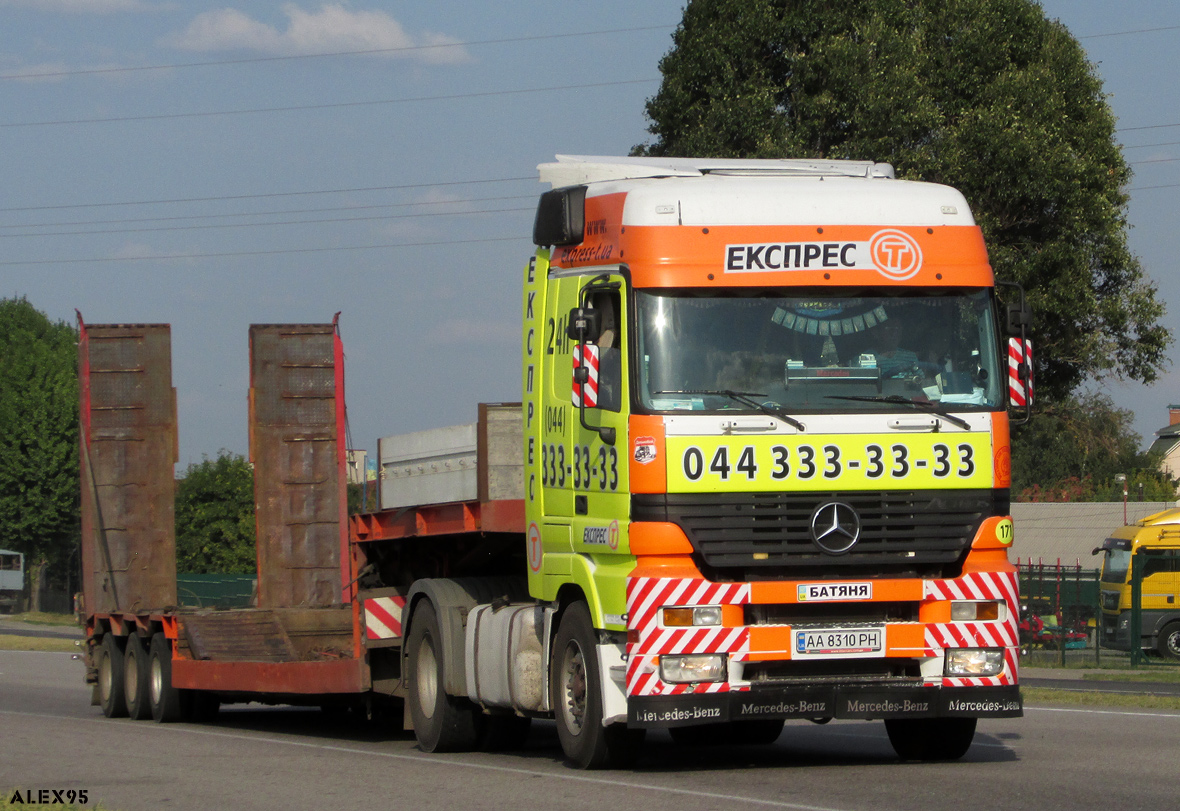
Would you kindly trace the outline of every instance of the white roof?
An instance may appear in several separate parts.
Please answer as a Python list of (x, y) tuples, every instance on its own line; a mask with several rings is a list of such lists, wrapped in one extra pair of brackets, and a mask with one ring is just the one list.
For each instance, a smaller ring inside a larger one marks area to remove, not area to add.
[(842, 225), (903, 226), (975, 225), (967, 202), (957, 190), (938, 184), (894, 180), (892, 166), (864, 161), (751, 160), (676, 158), (613, 158), (558, 155), (558, 162), (539, 166), (541, 180), (557, 186), (588, 184), (587, 197), (626, 192), (623, 226), (662, 225), (709, 226), (740, 225)]
[(890, 164), (867, 161), (833, 160), (772, 159), (670, 158), (586, 156), (556, 155), (556, 163), (539, 164), (540, 181), (550, 183), (553, 188), (612, 180), (655, 177), (698, 177), (707, 173), (743, 174), (818, 175), (891, 178), (895, 175)]

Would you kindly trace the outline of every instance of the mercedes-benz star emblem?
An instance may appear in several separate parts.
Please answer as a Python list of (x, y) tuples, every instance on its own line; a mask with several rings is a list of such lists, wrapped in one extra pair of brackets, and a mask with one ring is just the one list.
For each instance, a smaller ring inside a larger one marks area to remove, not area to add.
[(813, 541), (820, 550), (831, 555), (839, 555), (847, 553), (857, 542), (861, 529), (860, 519), (854, 508), (844, 502), (827, 502), (817, 507), (812, 516), (810, 528)]

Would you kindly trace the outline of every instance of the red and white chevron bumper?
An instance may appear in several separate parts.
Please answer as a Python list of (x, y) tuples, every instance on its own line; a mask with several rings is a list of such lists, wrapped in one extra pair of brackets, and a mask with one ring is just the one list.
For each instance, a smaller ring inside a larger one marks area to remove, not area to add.
[[(626, 686), (628, 696), (666, 696), (690, 693), (716, 693), (750, 690), (750, 682), (744, 679), (744, 663), (792, 660), (791, 627), (787, 625), (664, 627), (661, 610), (667, 607), (720, 606), (745, 606), (753, 603), (754, 590), (749, 583), (715, 583), (699, 578), (629, 577), (627, 591), (628, 630)], [(916, 623), (883, 623), (888, 644), (884, 655), (920, 660), (925, 685), (952, 687), (1014, 686), (1018, 681), (1018, 641), (1017, 630), (1018, 590), (1016, 573), (987, 572), (968, 574), (952, 580), (915, 581), (908, 588), (912, 601), (924, 604), (950, 600), (1001, 601), (1007, 607), (999, 621)], [(660, 656), (699, 653), (724, 653), (730, 665), (727, 681), (685, 684), (665, 683), (660, 677)], [(996, 677), (954, 678), (942, 676), (944, 651), (951, 648), (1003, 648), (1005, 669)], [(796, 584), (781, 584), (778, 595), (794, 593)]]

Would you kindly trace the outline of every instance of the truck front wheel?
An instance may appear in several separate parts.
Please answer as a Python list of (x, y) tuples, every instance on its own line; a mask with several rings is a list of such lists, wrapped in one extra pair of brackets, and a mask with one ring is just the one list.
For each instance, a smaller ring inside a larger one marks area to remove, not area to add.
[(636, 759), (646, 730), (632, 730), (621, 724), (604, 727), (602, 723), (603, 709), (596, 639), (588, 608), (585, 603), (578, 602), (569, 606), (562, 615), (553, 646), (550, 684), (559, 740), (570, 765), (583, 769), (625, 766)]
[(1175, 660), (1180, 660), (1180, 623), (1174, 622), (1167, 625), (1158, 636), (1157, 649), (1160, 655), (1165, 658)]
[(890, 742), (901, 760), (938, 761), (957, 760), (966, 754), (973, 740), (977, 718), (924, 718), (920, 719), (886, 719), (885, 724)]
[(100, 705), (105, 716), (109, 718), (125, 717), (127, 713), (124, 679), (124, 649), (119, 638), (112, 633), (107, 633), (104, 637), (99, 649), (98, 678)]
[(420, 747), (427, 752), (446, 752), (467, 751), (474, 748), (478, 737), (478, 710), (466, 699), (449, 696), (445, 691), (445, 684), (442, 639), (435, 610), (428, 601), (422, 601), (414, 612), (407, 642), (407, 660), (408, 700), (416, 738)]

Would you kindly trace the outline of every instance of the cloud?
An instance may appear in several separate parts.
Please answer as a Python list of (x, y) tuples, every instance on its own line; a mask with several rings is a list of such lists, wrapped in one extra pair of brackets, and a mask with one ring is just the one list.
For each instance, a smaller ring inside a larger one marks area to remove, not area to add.
[(339, 52), (388, 50), (383, 56), (409, 58), (437, 64), (469, 61), (469, 55), (461, 45), (434, 48), (429, 46), (453, 45), (459, 40), (436, 33), (410, 34), (393, 18), (383, 11), (351, 10), (341, 3), (322, 5), (318, 11), (306, 11), (292, 4), (284, 5), (283, 12), (287, 18), (287, 28), (283, 30), (257, 20), (237, 9), (227, 8), (198, 14), (183, 32), (166, 37), (163, 44), (184, 50), (202, 51), (246, 50), (281, 56)]
[(172, 7), (172, 4), (149, 3), (144, 0), (0, 0), (0, 8), (23, 8), (37, 11), (76, 14), (108, 14), (124, 12), (155, 11)]

